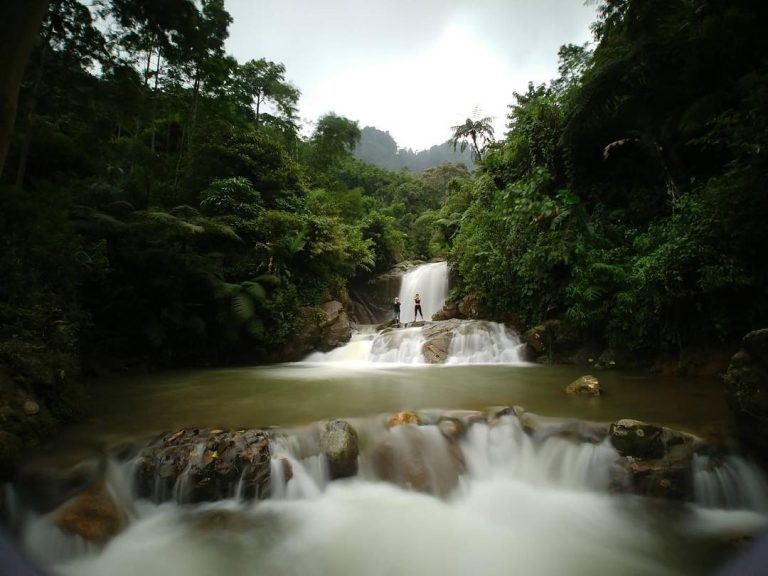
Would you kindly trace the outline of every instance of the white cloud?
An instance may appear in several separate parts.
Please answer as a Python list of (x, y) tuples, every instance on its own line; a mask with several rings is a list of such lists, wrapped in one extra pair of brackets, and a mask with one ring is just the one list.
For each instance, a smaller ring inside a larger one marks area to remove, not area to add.
[(376, 1), (356, 0), (264, 0), (257, 3), (240, 0), (229, 0), (226, 6), (234, 18), (228, 48), (240, 61), (263, 57), (286, 64), (288, 78), (303, 91), (299, 111), (304, 118), (314, 119), (330, 110), (391, 133), (400, 146), (420, 149), (448, 140), (451, 125), (462, 123), (478, 105), (484, 116), (494, 116), (497, 133), (503, 134), (506, 112), (514, 91), (525, 91), (528, 81), (544, 82), (556, 76), (558, 46), (570, 42), (581, 43), (589, 39), (588, 25), (594, 18), (594, 7), (585, 7), (577, 0), (520, 0), (509, 2), (482, 0), (472, 4), (463, 1), (423, 0), (409, 3), (404, 0)]

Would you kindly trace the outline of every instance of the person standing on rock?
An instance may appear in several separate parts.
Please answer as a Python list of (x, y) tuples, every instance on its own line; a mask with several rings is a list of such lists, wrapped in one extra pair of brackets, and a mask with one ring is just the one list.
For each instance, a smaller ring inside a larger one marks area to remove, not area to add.
[(414, 313), (414, 322), (416, 321), (417, 315), (421, 316), (422, 321), (424, 319), (422, 311), (420, 294), (419, 296), (418, 292), (415, 296), (414, 301), (415, 306)]
[(400, 323), (400, 319), (401, 305), (400, 301), (398, 297), (395, 297), (393, 302), (394, 320), (399, 326)]

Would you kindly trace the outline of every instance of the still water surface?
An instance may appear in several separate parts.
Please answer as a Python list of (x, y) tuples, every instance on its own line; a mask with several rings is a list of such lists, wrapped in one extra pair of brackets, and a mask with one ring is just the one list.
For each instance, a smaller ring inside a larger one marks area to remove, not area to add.
[(602, 421), (629, 418), (662, 423), (708, 436), (721, 434), (730, 426), (730, 416), (717, 380), (681, 379), (651, 374), (616, 371), (595, 371), (606, 394), (598, 398), (569, 397), (561, 392), (567, 384), (586, 373), (584, 368), (565, 366), (516, 365), (430, 366), (387, 366), (296, 363), (257, 367), (168, 372), (155, 375), (107, 380), (94, 385), (94, 418), (72, 429), (70, 434), (93, 438), (145, 435), (184, 426), (255, 427), (300, 425), (331, 417), (357, 417), (389, 412), (435, 408), (448, 409), (484, 409), (491, 406), (521, 405), (530, 411), (544, 415)]

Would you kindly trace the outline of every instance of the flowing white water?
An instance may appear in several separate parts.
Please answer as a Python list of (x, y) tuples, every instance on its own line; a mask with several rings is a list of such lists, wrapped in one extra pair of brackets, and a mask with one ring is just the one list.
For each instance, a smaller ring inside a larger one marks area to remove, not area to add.
[[(228, 500), (204, 504), (158, 504), (132, 497), (133, 464), (109, 465), (107, 477), (108, 490), (125, 512), (128, 526), (103, 550), (55, 527), (56, 511), (41, 516), (20, 512), (21, 540), (27, 551), (53, 573), (65, 576), (134, 576), (206, 576), (214, 574), (305, 576), (465, 575), (471, 573), (491, 576), (512, 574), (557, 575), (687, 575), (711, 573), (721, 559), (717, 552), (725, 538), (742, 537), (768, 528), (768, 481), (752, 463), (732, 455), (718, 459), (697, 455), (692, 468), (696, 501), (685, 506), (612, 493), (629, 481), (618, 454), (608, 441), (581, 442), (557, 435), (565, 423), (551, 419), (530, 435), (513, 414), (473, 425), (467, 412), (460, 423), (467, 431), (457, 442), (439, 424), (386, 428), (382, 418), (354, 420), (360, 440), (359, 473), (355, 478), (331, 482), (325, 457), (319, 453), (319, 429), (311, 427), (271, 438), (270, 499), (257, 502), (243, 500), (242, 480), (227, 487)], [(415, 327), (381, 331), (362, 329), (346, 347), (308, 357), (307, 361), (346, 364), (363, 363), (369, 375), (371, 366), (424, 363), (425, 330)], [(451, 329), (447, 364), (520, 363), (520, 339), (500, 323), (464, 320)], [(418, 267), (403, 278), (403, 321), (411, 321), (413, 293), (420, 292), (426, 318), (441, 307), (447, 291), (447, 265), (440, 263)], [(174, 484), (156, 482), (154, 499), (184, 501), (188, 480), (183, 473)]]
[(417, 327), (396, 329), (381, 332), (374, 338), (370, 352), (366, 361), (376, 363), (386, 362), (390, 363), (417, 364), (425, 362), (422, 352), (424, 341), (422, 329)]
[(449, 349), (446, 364), (466, 364), (495, 363), (516, 364), (523, 363), (522, 355), (524, 347), (517, 334), (507, 329), (503, 324), (485, 321), (478, 321), (470, 323), (464, 323), (454, 330)]
[[(427, 341), (423, 327), (410, 327), (408, 328), (391, 328), (375, 333), (368, 331), (361, 333), (355, 333), (347, 344), (326, 353), (315, 352), (305, 358), (303, 362), (314, 363), (348, 364), (357, 366), (366, 365), (372, 367), (383, 364), (427, 364), (422, 350)], [(451, 339), (445, 364), (527, 364), (522, 358), (525, 346), (520, 340), (518, 335), (501, 324), (487, 321), (466, 320), (445, 334)]]
[[(315, 352), (306, 357), (303, 362), (343, 364), (426, 364), (423, 348), (427, 341), (422, 327), (390, 328), (376, 333), (372, 326), (360, 326), (347, 344), (328, 352)], [(446, 364), (523, 364), (522, 353), (524, 346), (517, 335), (502, 324), (485, 321), (467, 321), (460, 323), (448, 333), (450, 343)], [(424, 318), (429, 321), (432, 315), (443, 307), (448, 293), (449, 270), (446, 261), (417, 266), (403, 276), (399, 298), (402, 302), (401, 321), (405, 324), (412, 322), (414, 309), (413, 298), (418, 292), (421, 296)]]
[[(473, 424), (458, 445), (446, 439), (436, 426), (402, 426), (387, 430), (378, 419), (357, 423), (363, 447), (359, 477), (329, 484), (315, 454), (302, 458), (298, 439), (289, 436), (272, 442), (272, 500), (248, 503), (235, 499), (209, 504), (180, 506), (136, 501), (129, 527), (101, 551), (61, 532), (51, 523), (51, 515), (27, 523), (24, 540), (30, 552), (56, 574), (71, 576), (131, 576), (206, 576), (212, 574), (373, 576), (438, 574), (456, 576), (474, 573), (492, 576), (514, 573), (548, 576), (567, 574), (677, 575), (709, 573), (714, 567), (706, 551), (724, 537), (752, 533), (768, 527), (768, 516), (750, 512), (692, 508), (687, 512), (644, 504), (639, 498), (610, 495), (607, 490), (614, 476), (618, 456), (608, 443), (582, 444), (551, 436), (540, 440), (525, 434), (515, 416), (506, 416), (487, 424)], [(444, 481), (460, 469), (460, 481), (450, 488)], [(423, 489), (443, 495), (439, 498), (419, 493)], [(381, 483), (383, 474), (391, 483)]]
[(765, 488), (768, 484), (768, 479), (762, 471), (753, 463), (741, 457), (733, 455), (727, 455), (719, 461), (705, 455), (694, 455), (693, 468), (694, 496), (697, 503), (708, 508), (719, 508), (755, 510), (768, 515), (768, 493)]
[(423, 316), (425, 320), (430, 320), (433, 314), (441, 310), (448, 295), (448, 267), (447, 262), (437, 262), (419, 266), (408, 271), (402, 278), (399, 296), (402, 305), (401, 314), (401, 322), (411, 322), (415, 320), (415, 309), (414, 298), (416, 294), (420, 294)]

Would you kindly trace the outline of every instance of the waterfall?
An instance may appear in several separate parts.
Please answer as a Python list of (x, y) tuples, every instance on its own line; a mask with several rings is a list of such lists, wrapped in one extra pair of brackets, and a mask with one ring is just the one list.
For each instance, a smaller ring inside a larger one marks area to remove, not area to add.
[(523, 363), (523, 351), (525, 347), (516, 333), (510, 331), (502, 324), (486, 321), (477, 321), (462, 324), (453, 331), (446, 364), (469, 364), (492, 363), (516, 364)]
[[(354, 334), (349, 342), (345, 345), (326, 353), (315, 352), (305, 358), (303, 362), (360, 365), (372, 367), (379, 365), (404, 364), (427, 364), (422, 350), (428, 341), (424, 327), (389, 328), (375, 333), (369, 331)], [(465, 364), (527, 364), (523, 358), (525, 344), (521, 343), (519, 336), (502, 324), (488, 321), (467, 320), (461, 321), (453, 320), (444, 334), (450, 341), (445, 364), (458, 365)]]
[(414, 320), (414, 298), (417, 292), (420, 296), (423, 315), (425, 320), (430, 320), (435, 313), (442, 309), (448, 294), (448, 287), (449, 271), (447, 262), (443, 261), (419, 266), (412, 269), (403, 276), (399, 296), (402, 308), (401, 317), (401, 322), (410, 322)]
[(405, 364), (424, 363), (422, 352), (424, 340), (421, 328), (404, 328), (380, 332), (373, 340), (370, 353), (367, 361), (375, 363), (401, 363)]
[[(429, 342), (423, 326), (406, 326), (413, 321), (414, 307), (413, 300), (416, 293), (420, 294), (423, 313), (428, 327), (434, 313), (442, 309), (448, 294), (449, 269), (446, 262), (436, 262), (415, 267), (403, 275), (399, 297), (401, 304), (401, 320), (405, 327), (392, 327), (376, 332), (372, 326), (359, 326), (347, 344), (328, 352), (315, 352), (305, 358), (304, 362), (358, 365), (407, 364), (427, 364), (423, 349)], [(521, 342), (519, 336), (503, 325), (495, 322), (470, 320), (454, 320), (446, 327), (445, 338), (449, 343), (445, 364), (524, 364), (522, 352), (525, 346)]]
[(753, 463), (737, 455), (728, 455), (720, 459), (698, 454), (693, 459), (693, 477), (695, 501), (704, 507), (755, 510), (768, 514), (768, 495), (766, 488), (768, 481), (765, 474)]
[[(103, 550), (57, 529), (50, 514), (28, 519), (22, 539), (28, 552), (53, 573), (65, 576), (127, 575), (160, 576), (200, 576), (213, 573), (235, 573), (247, 576), (325, 574), (368, 576), (386, 573), (464, 575), (471, 569), (490, 576), (505, 576), (513, 565), (517, 572), (553, 576), (566, 573), (581, 576), (612, 573), (633, 575), (709, 573), (714, 564), (696, 564), (702, 550), (727, 536), (755, 533), (768, 527), (768, 515), (740, 510), (710, 510), (695, 508), (686, 520), (673, 505), (676, 521), (660, 528), (660, 501), (651, 506), (612, 493), (620, 457), (608, 442), (578, 442), (553, 435), (528, 435), (514, 414), (479, 422), (458, 415), (452, 419), (465, 432), (456, 436), (438, 424), (385, 427), (382, 417), (356, 420), (361, 449), (358, 477), (329, 483), (323, 457), (314, 452), (320, 428), (277, 434), (271, 439), (271, 498), (257, 502), (243, 501), (236, 494), (218, 502), (182, 505), (134, 500), (129, 525)], [(695, 463), (696, 473), (712, 469), (714, 462), (704, 459)], [(765, 498), (767, 486), (756, 481), (750, 490)], [(726, 507), (739, 508), (747, 501), (721, 503)], [(738, 467), (740, 461), (724, 459), (721, 463)], [(110, 485), (111, 492), (119, 493), (124, 489)]]

